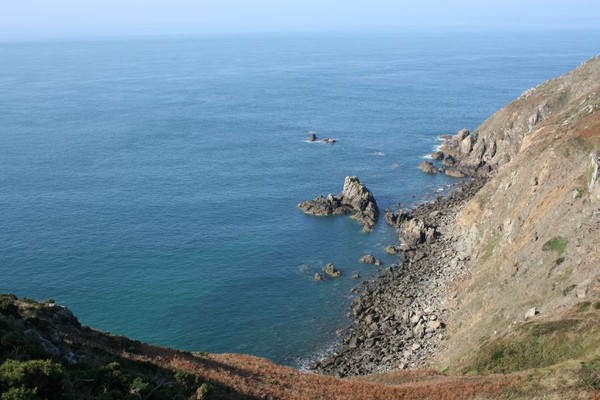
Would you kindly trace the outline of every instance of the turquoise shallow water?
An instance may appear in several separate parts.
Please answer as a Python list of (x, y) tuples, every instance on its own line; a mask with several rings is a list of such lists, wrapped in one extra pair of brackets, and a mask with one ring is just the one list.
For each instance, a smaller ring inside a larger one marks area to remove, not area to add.
[[(353, 270), (368, 278), (375, 270), (356, 261), (364, 252), (372, 252), (391, 263), (382, 248), (397, 236), (381, 222), (372, 234), (364, 234), (359, 224), (347, 218), (315, 218), (300, 213), (295, 204), (320, 194), (339, 193), (345, 175), (357, 175), (373, 192), (383, 210), (399, 201), (409, 205), (454, 180), (421, 174), (415, 165), (437, 145), (436, 135), (478, 126), (486, 117), (530, 87), (569, 70), (598, 51), (599, 33), (570, 31), (538, 33), (415, 32), (353, 35), (269, 35), (18, 43), (0, 43), (0, 290), (38, 299), (53, 298), (71, 308), (86, 325), (147, 341), (192, 350), (251, 353), (295, 366), (320, 352), (335, 340), (335, 329), (346, 325)], [(339, 281), (314, 282), (311, 275), (331, 260), (346, 274)], [(308, 130), (340, 140), (335, 146), (305, 142)]]

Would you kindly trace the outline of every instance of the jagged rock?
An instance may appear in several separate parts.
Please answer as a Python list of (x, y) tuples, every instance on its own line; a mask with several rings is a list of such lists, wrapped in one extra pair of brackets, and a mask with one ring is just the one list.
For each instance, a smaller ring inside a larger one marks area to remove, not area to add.
[(437, 151), (431, 154), (431, 158), (434, 160), (440, 160), (444, 158), (444, 153), (440, 151)]
[(470, 135), (470, 131), (467, 129), (461, 129), (452, 139), (457, 140), (455, 141), (460, 142)]
[(399, 250), (398, 249), (397, 247), (392, 245), (389, 245), (385, 247), (384, 251), (388, 254), (392, 255), (397, 254)]
[(316, 272), (313, 278), (316, 281), (320, 281), (324, 279), (322, 275), (318, 272)]
[(308, 141), (313, 142), (317, 140), (317, 137), (316, 133), (312, 132), (309, 132), (308, 139)]
[(459, 145), (460, 153), (463, 155), (468, 155), (473, 149), (474, 143), (475, 145), (476, 138), (474, 134), (469, 134), (462, 140), (461, 141)]
[(435, 174), (437, 173), (437, 169), (431, 162), (427, 161), (422, 161), (419, 166), (420, 169), (425, 173), (431, 174)]
[(374, 256), (370, 254), (369, 254), (362, 256), (359, 260), (359, 262), (367, 264), (374, 264), (376, 260)]
[(329, 263), (323, 268), (323, 272), (324, 272), (328, 275), (334, 278), (338, 278), (341, 276), (341, 272), (332, 264), (334, 263)]
[(322, 141), (322, 143), (329, 144), (333, 144), (337, 143), (337, 140), (336, 139), (328, 138), (324, 138), (320, 141)]
[(451, 167), (455, 166), (457, 162), (455, 158), (454, 157), (450, 155), (446, 155), (442, 163), (445, 166)]
[(386, 222), (390, 225), (396, 227), (400, 227), (401, 223), (409, 219), (410, 219), (410, 214), (405, 212), (403, 212), (395, 213), (388, 209), (386, 209), (385, 218)]
[(353, 213), (355, 214), (351, 217), (363, 223), (363, 231), (370, 232), (373, 228), (379, 215), (379, 210), (375, 199), (370, 191), (362, 184), (358, 178), (353, 176), (345, 178), (343, 189), (339, 196), (328, 195), (326, 199), (320, 196), (313, 200), (300, 203), (298, 207), (306, 213), (319, 216), (332, 215), (339, 215)]
[(353, 273), (352, 278), (355, 280), (360, 279), (360, 274), (358, 272), (354, 272), (356, 273)]

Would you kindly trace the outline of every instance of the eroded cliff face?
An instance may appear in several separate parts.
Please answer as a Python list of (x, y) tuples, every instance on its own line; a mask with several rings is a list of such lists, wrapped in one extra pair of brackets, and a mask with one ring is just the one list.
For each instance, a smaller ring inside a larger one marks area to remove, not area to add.
[(526, 92), (518, 99), (495, 114), (472, 133), (463, 131), (449, 140), (445, 150), (457, 158), (461, 165), (473, 167), (473, 171), (488, 165), (493, 177), (457, 216), (456, 246), (460, 255), (470, 257), (470, 276), (456, 291), (456, 297), (450, 303), (453, 313), (444, 350), (437, 359), (440, 366), (461, 365), (482, 342), (508, 332), (525, 319), (528, 310), (542, 319), (550, 316), (568, 318), (570, 309), (577, 303), (598, 301), (600, 291), (600, 186), (597, 181), (595, 154), (600, 148), (600, 57), (595, 57), (569, 73)]
[(549, 126), (567, 128), (586, 115), (597, 111), (600, 106), (597, 101), (600, 78), (599, 56), (589, 60), (576, 69), (563, 76), (548, 81), (535, 88), (527, 90), (516, 100), (497, 112), (474, 131), (462, 130), (445, 143), (442, 151), (453, 156), (460, 161), (458, 168), (468, 175), (486, 173), (490, 170), (495, 170), (513, 160), (533, 143), (544, 137), (543, 129)]

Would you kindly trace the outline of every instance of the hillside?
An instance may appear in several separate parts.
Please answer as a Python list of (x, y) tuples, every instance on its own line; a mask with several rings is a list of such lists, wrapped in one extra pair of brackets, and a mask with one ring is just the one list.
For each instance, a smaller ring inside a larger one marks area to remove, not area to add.
[[(528, 336), (526, 327), (537, 321), (553, 321), (578, 349), (543, 362), (549, 364), (564, 358), (596, 358), (600, 347), (599, 327), (591, 315), (582, 319), (573, 315), (573, 308), (598, 310), (600, 289), (599, 249), (600, 231), (600, 184), (592, 180), (594, 173), (593, 155), (600, 147), (600, 58), (595, 57), (573, 71), (527, 92), (483, 123), (476, 131), (463, 138), (456, 137), (448, 142), (457, 143), (455, 156), (464, 164), (472, 166), (490, 165), (494, 176), (457, 215), (456, 244), (459, 256), (471, 258), (467, 268), (471, 276), (458, 287), (446, 348), (438, 357), (438, 365), (457, 369), (468, 360), (483, 356), (473, 351), (486, 341), (498, 343), (509, 339), (518, 332)], [(522, 340), (536, 340), (543, 348), (555, 333), (536, 335)], [(531, 322), (522, 324), (528, 311), (535, 315), (528, 318)], [(508, 369), (519, 369), (527, 367), (523, 365)]]
[[(295, 399), (548, 398), (600, 398), (600, 186), (594, 153), (600, 150), (600, 57), (595, 57), (569, 73), (525, 92), (522, 96), (493, 115), (473, 132), (463, 131), (446, 140), (441, 152), (453, 158), (452, 170), (467, 175), (486, 177), (485, 184), (463, 203), (454, 203), (451, 214), (444, 214), (445, 223), (432, 247), (444, 245), (443, 251), (453, 257), (425, 260), (439, 277), (422, 281), (444, 286), (439, 299), (443, 331), (418, 365), (428, 364), (429, 369), (403, 370), (396, 368), (384, 373), (343, 379), (281, 367), (266, 360), (244, 355), (192, 353), (154, 346), (100, 332), (81, 325), (72, 313), (51, 301), (39, 303), (9, 295), (0, 296), (0, 399), (66, 398), (197, 399)], [(380, 330), (388, 309), (383, 306), (374, 320), (368, 321)], [(394, 282), (384, 293), (392, 305), (400, 292)], [(425, 243), (403, 255), (407, 260), (430, 245)], [(402, 269), (419, 265), (401, 262), (393, 274), (403, 277)]]

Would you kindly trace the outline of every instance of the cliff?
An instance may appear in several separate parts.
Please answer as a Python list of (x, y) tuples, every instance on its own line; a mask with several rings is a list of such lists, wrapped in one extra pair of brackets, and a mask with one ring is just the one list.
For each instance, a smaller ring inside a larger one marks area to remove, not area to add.
[[(596, 153), (600, 146), (600, 59), (596, 56), (571, 72), (525, 92), (521, 97), (492, 116), (472, 133), (463, 131), (447, 141), (443, 150), (452, 153), (466, 169), (476, 173), (486, 167), (493, 177), (457, 215), (455, 236), (458, 257), (471, 259), (467, 266), (470, 276), (456, 288), (445, 347), (437, 359), (437, 365), (464, 370), (472, 367), (496, 350), (495, 366), (477, 367), (497, 372), (557, 364), (571, 360), (598, 362), (600, 340), (596, 315), (600, 304), (600, 251), (600, 208)], [(529, 343), (525, 352), (541, 359), (539, 363), (521, 362), (522, 366), (505, 366), (512, 358), (509, 343)], [(538, 323), (555, 327), (542, 332), (528, 329)], [(552, 349), (556, 345), (564, 349)]]

